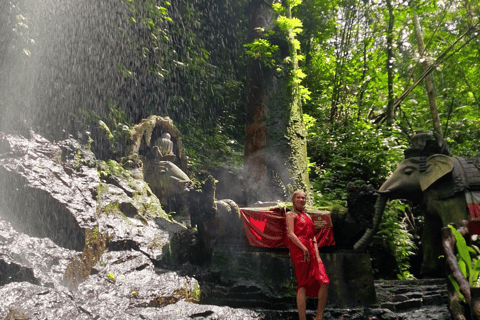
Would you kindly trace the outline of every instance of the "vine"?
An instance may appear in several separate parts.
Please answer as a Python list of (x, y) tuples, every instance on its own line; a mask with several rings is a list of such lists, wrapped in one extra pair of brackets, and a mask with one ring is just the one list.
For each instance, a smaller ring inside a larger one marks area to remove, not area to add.
[(310, 99), (310, 91), (305, 86), (301, 85), (302, 80), (306, 75), (300, 67), (299, 62), (304, 60), (305, 56), (298, 53), (300, 49), (300, 41), (296, 38), (303, 30), (303, 24), (301, 20), (292, 16), (292, 9), (298, 5), (302, 4), (302, 0), (286, 0), (286, 7), (279, 3), (274, 3), (273, 8), (278, 15), (276, 23), (281, 31), (287, 35), (287, 40), (289, 47), (289, 55), (284, 59), (284, 63), (291, 66), (291, 86), (293, 90), (293, 97), (297, 96), (304, 101)]

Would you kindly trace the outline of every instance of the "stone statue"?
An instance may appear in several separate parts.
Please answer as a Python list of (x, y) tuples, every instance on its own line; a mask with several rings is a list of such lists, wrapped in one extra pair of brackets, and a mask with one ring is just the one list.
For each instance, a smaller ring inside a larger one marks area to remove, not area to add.
[(154, 152), (156, 156), (160, 159), (162, 159), (166, 157), (175, 157), (175, 155), (173, 151), (173, 143), (171, 140), (171, 135), (168, 133), (163, 133), (161, 137), (155, 140), (154, 145), (153, 147), (155, 151)]

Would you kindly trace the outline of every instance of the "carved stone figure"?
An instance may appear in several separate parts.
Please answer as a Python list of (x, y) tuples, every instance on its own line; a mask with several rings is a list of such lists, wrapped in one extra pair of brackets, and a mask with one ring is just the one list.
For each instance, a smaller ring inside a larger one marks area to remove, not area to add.
[(441, 228), (453, 223), (460, 225), (461, 220), (470, 220), (470, 215), (467, 205), (466, 197), (469, 197), (469, 193), (480, 189), (479, 158), (471, 159), (451, 156), (446, 143), (440, 135), (428, 135), (422, 132), (418, 132), (412, 139), (414, 145), (405, 151), (405, 159), (378, 190), (379, 196), (375, 206), (375, 211), (373, 227), (367, 230), (363, 237), (355, 244), (354, 249), (360, 251), (365, 249), (371, 241), (379, 227), (382, 215), (388, 199), (407, 199), (424, 206), (425, 214), (425, 220), (422, 238), (423, 256), (422, 273), (436, 274), (441, 275), (443, 268), (442, 262), (439, 258), (443, 253), (441, 245)]
[(173, 157), (172, 161), (174, 161), (175, 155), (173, 151), (173, 143), (171, 140), (171, 135), (168, 133), (163, 133), (161, 137), (155, 140), (153, 148), (155, 149), (156, 156), (160, 159), (164, 160), (162, 159), (169, 157), (170, 159), (173, 155)]
[[(135, 155), (145, 154), (145, 151), (149, 149), (153, 151), (153, 157), (145, 156), (147, 158), (152, 158), (149, 160), (155, 160), (155, 153), (157, 149), (161, 152), (163, 156), (168, 155), (173, 156), (173, 158), (159, 158), (162, 160), (173, 161), (175, 165), (183, 171), (187, 171), (187, 161), (186, 157), (183, 153), (183, 148), (180, 137), (180, 133), (169, 117), (164, 117), (153, 115), (151, 115), (130, 128), (129, 132), (127, 152), (127, 157), (131, 157)], [(155, 132), (157, 131), (164, 132), (165, 135), (155, 140)], [(167, 153), (163, 150), (164, 147)], [(152, 137), (154, 143), (152, 144)], [(175, 146), (173, 143), (175, 140)]]
[(144, 162), (144, 178), (152, 190), (161, 200), (166, 197), (166, 196), (183, 192), (185, 189), (191, 182), (190, 178), (177, 166), (173, 163), (169, 161), (152, 161), (142, 157), (142, 161)]
[[(190, 185), (191, 181), (185, 172), (186, 168), (186, 158), (183, 154), (179, 131), (174, 125), (172, 120), (168, 117), (163, 117), (152, 115), (133, 126), (129, 130), (129, 141), (126, 160), (131, 161), (137, 161), (141, 163), (139, 167), (144, 179), (164, 205), (170, 196), (181, 193)], [(155, 139), (159, 134), (163, 132), (161, 136)], [(172, 142), (173, 137), (176, 145)]]

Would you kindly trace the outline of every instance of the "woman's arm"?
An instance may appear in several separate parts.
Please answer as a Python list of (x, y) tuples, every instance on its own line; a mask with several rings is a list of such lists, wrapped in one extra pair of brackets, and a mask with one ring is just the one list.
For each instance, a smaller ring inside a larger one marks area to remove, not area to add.
[(295, 234), (294, 231), (294, 225), (295, 213), (291, 212), (287, 212), (286, 214), (286, 218), (287, 234), (288, 238), (302, 250), (305, 256), (307, 261), (309, 260), (308, 251), (308, 250), (301, 242)]
[(314, 238), (314, 244), (317, 258), (317, 262), (319, 262), (319, 263), (323, 261), (321, 260), (319, 252), (318, 247), (317, 241), (315, 235)]

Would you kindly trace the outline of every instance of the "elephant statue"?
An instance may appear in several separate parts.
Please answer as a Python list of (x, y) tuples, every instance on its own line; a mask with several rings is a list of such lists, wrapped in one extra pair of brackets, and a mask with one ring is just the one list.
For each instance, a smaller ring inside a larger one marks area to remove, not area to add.
[(170, 161), (154, 161), (142, 156), (139, 156), (143, 163), (143, 173), (144, 179), (149, 185), (153, 192), (162, 200), (169, 196), (182, 193), (186, 190), (191, 183), (191, 180), (180, 168)]
[(416, 135), (412, 139), (412, 147), (404, 151), (405, 157), (396, 170), (384, 183), (378, 191), (378, 198), (375, 205), (375, 210), (372, 228), (367, 229), (365, 233), (354, 246), (355, 251), (363, 251), (371, 241), (379, 226), (388, 199), (407, 199), (417, 204), (421, 204), (425, 212), (422, 238), (423, 258), (421, 274), (443, 275), (443, 263), (439, 258), (443, 253), (441, 243), (441, 229), (451, 223), (459, 225), (462, 220), (470, 220), (470, 214), (467, 204), (468, 194), (480, 189), (480, 183), (479, 158), (452, 157), (445, 142), (439, 134), (431, 135), (418, 130)]

